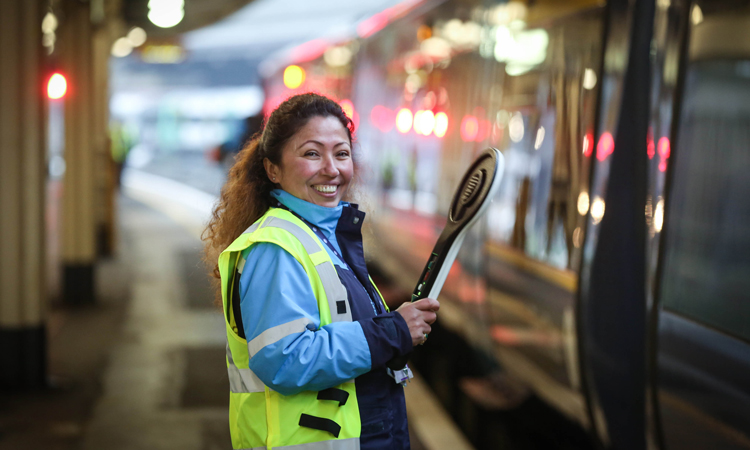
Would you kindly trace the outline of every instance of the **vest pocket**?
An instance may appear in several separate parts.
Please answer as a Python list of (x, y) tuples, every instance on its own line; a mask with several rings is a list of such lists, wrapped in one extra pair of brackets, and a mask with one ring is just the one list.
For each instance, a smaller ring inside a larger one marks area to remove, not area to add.
[[(302, 413), (300, 418), (299, 425), (304, 427), (328, 432), (338, 439), (342, 427), (336, 422), (330, 419)], [(328, 388), (318, 392), (317, 396), (317, 400), (335, 401), (339, 403), (338, 407), (345, 405), (349, 397), (349, 393), (343, 389), (333, 388)]]
[(318, 392), (317, 397), (318, 400), (327, 400), (338, 401), (340, 406), (345, 405), (349, 397), (349, 393), (343, 389), (333, 388), (329, 388)]
[(314, 416), (302, 413), (300, 418), (299, 425), (303, 427), (310, 428), (322, 431), (327, 431), (335, 437), (338, 438), (341, 428), (342, 427), (333, 420)]

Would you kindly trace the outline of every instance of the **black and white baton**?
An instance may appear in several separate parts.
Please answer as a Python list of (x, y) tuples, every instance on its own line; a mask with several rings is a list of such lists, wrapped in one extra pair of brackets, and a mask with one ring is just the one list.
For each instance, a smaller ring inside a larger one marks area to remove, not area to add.
[[(433, 298), (437, 299), (468, 230), (486, 211), (500, 184), (504, 168), (504, 159), (502, 153), (494, 148), (486, 148), (468, 169), (461, 181), (451, 203), (446, 224), (431, 253), (411, 297), (412, 302), (425, 298)], [(404, 368), (410, 355), (405, 355), (389, 361), (388, 366), (393, 371)]]

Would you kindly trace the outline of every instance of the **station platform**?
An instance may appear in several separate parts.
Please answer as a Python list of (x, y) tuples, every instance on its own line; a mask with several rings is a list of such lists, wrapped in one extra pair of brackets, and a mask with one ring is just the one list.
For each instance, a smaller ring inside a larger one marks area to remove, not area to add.
[[(213, 294), (201, 258), (202, 246), (199, 238), (215, 196), (165, 177), (133, 171), (124, 177), (122, 193), (118, 198), (119, 233), (116, 257), (101, 261), (97, 268), (97, 304), (75, 308), (54, 303), (48, 324), (50, 365), (50, 387), (44, 391), (0, 394), (0, 450), (60, 449), (157, 450), (165, 449), (196, 450), (231, 449), (227, 423), (228, 383), (225, 365), (225, 331), (220, 309), (213, 304)], [(472, 448), (419, 376), (406, 389), (413, 450), (468, 449)]]

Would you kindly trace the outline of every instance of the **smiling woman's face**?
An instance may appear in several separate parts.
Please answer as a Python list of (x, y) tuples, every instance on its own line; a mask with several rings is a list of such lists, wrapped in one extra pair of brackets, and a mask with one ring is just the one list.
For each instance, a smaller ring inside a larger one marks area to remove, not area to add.
[(285, 191), (303, 200), (322, 206), (335, 207), (346, 193), (354, 171), (351, 144), (346, 130), (338, 119), (333, 116), (322, 117), (312, 117), (283, 147), (280, 165), (276, 165), (266, 159), (264, 163), (268, 177)]

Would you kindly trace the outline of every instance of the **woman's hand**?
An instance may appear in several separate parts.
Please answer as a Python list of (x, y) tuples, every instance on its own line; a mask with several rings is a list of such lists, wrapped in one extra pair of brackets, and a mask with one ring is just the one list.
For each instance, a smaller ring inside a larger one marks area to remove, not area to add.
[(426, 341), (426, 336), (430, 333), (431, 329), (430, 324), (434, 323), (437, 317), (436, 313), (440, 306), (437, 300), (429, 298), (425, 298), (414, 302), (407, 302), (403, 304), (396, 310), (405, 320), (409, 329), (414, 346), (422, 344)]

